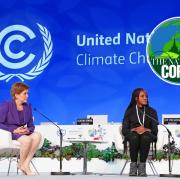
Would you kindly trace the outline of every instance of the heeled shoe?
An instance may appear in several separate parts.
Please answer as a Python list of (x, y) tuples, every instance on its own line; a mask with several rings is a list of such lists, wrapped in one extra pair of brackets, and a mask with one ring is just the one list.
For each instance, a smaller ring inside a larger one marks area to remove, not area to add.
[(31, 176), (35, 176), (36, 174), (36, 173), (29, 171), (26, 170), (21, 167), (20, 169), (24, 175)]
[(35, 176), (37, 174), (33, 172), (26, 172), (26, 175), (29, 176)]
[(17, 167), (24, 175), (26, 175), (26, 171), (22, 169), (20, 164), (18, 162)]
[(21, 168), (20, 162), (19, 164), (18, 162), (17, 167), (20, 171), (22, 171), (23, 174), (25, 174), (25, 170), (24, 172)]
[(21, 169), (20, 169), (24, 175), (27, 175), (25, 170)]

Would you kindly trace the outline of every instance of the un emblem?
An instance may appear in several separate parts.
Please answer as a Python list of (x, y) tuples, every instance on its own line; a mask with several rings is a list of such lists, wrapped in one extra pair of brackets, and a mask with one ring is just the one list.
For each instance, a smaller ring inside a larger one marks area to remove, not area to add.
[[(36, 55), (32, 53), (27, 54), (22, 50), (17, 52), (12, 50), (11, 47), (13, 43), (19, 41), (17, 42), (23, 43), (28, 40), (32, 40), (36, 38), (35, 34), (31, 29), (26, 26), (22, 25), (12, 25), (5, 28), (0, 32), (0, 43), (1, 47), (0, 54), (0, 64), (6, 68), (12, 70), (11, 72), (14, 70), (16, 73), (7, 73), (0, 71), (0, 80), (4, 80), (7, 82), (11, 80), (11, 79), (15, 77), (20, 79), (21, 81), (34, 79), (36, 77), (41, 74), (48, 65), (52, 56), (52, 51), (53, 45), (50, 32), (43, 26), (39, 24), (37, 24), (38, 28), (43, 40), (43, 45), (44, 49), (40, 59), (38, 61), (31, 69), (24, 73), (17, 73), (18, 69), (19, 69), (23, 68), (27, 66), (35, 59)], [(13, 62), (12, 62), (6, 59), (8, 58), (13, 60)], [(20, 33), (15, 33), (18, 32)]]

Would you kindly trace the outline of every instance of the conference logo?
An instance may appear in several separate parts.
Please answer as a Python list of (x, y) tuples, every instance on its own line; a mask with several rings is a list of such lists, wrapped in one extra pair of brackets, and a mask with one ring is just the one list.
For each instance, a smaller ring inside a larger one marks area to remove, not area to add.
[[(47, 28), (42, 25), (37, 23), (37, 27), (39, 31), (39, 33), (41, 37), (38, 37), (41, 41), (42, 47), (42, 54), (38, 56), (32, 51), (37, 48), (37, 46), (32, 44), (31, 47), (28, 47), (28, 53), (25, 52), (22, 44), (32, 40), (36, 39), (37, 35), (33, 32), (33, 30), (26, 26), (17, 24), (6, 27), (0, 31), (0, 65), (1, 69), (0, 70), (0, 80), (4, 80), (7, 82), (16, 77), (22, 81), (27, 80), (31, 80), (35, 78), (43, 72), (44, 70), (48, 65), (52, 56), (53, 43), (52, 42), (51, 35)], [(22, 45), (22, 50), (17, 49), (13, 45), (18, 42), (21, 46)], [(35, 59), (38, 62), (34, 63)], [(2, 69), (6, 69), (4, 71), (4, 73)], [(24, 69), (23, 73), (22, 69)], [(30, 68), (27, 67), (30, 66)]]
[(180, 85), (180, 17), (173, 17), (162, 22), (154, 28), (154, 29), (150, 35), (146, 49), (147, 59), (148, 62), (152, 70), (159, 78), (168, 83), (175, 85)]

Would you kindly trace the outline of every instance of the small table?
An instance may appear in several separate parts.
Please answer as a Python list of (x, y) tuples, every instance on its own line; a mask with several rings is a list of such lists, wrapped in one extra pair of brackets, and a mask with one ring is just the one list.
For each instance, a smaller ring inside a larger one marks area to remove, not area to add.
[(106, 141), (98, 140), (83, 139), (68, 139), (64, 140), (65, 142), (76, 143), (82, 143), (84, 145), (83, 160), (83, 174), (85, 175), (89, 174), (87, 172), (87, 156), (88, 144), (91, 143), (107, 143)]

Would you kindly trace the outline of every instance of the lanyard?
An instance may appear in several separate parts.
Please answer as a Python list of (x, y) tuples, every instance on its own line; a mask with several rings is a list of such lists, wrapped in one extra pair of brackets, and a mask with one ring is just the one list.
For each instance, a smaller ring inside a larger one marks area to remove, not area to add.
[(144, 125), (145, 117), (145, 108), (144, 106), (143, 119), (143, 124), (140, 120), (137, 104), (136, 107), (136, 111), (138, 119), (139, 122), (142, 127)]

